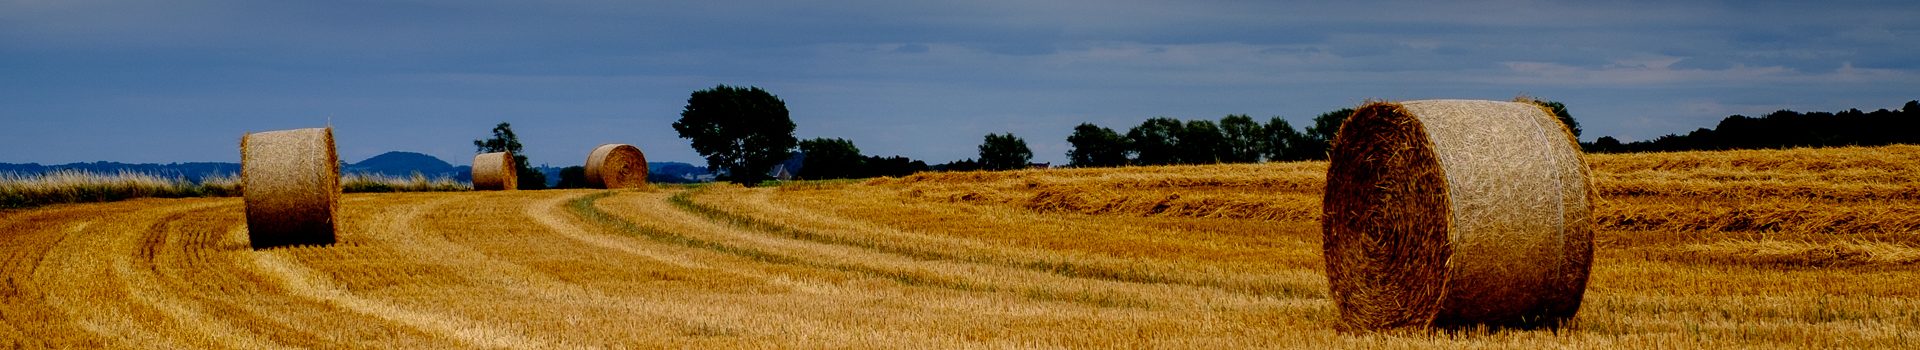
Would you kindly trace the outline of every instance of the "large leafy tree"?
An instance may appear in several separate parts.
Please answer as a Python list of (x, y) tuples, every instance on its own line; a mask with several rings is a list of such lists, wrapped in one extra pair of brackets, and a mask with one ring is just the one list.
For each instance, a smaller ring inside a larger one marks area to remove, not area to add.
[(692, 93), (678, 121), (672, 125), (682, 138), (689, 139), (696, 151), (706, 158), (709, 169), (724, 170), (729, 181), (742, 184), (752, 185), (768, 178), (767, 172), (774, 166), (789, 158), (798, 141), (793, 135), (795, 126), (783, 101), (759, 87), (739, 87), (720, 85), (710, 89), (699, 90)]
[(1219, 156), (1224, 142), (1221, 131), (1217, 124), (1210, 120), (1191, 120), (1186, 123), (1179, 135), (1180, 141), (1178, 145), (1180, 162), (1186, 164), (1211, 164), (1220, 162)]
[(1005, 134), (987, 134), (983, 142), (979, 147), (980, 165), (984, 170), (1005, 170), (1026, 168), (1032, 157), (1032, 153), (1023, 139), (1017, 137), (1010, 133)]
[(857, 147), (849, 140), (837, 138), (816, 138), (799, 142), (799, 148), (804, 156), (800, 170), (800, 176), (807, 179), (838, 179), (859, 177), (865, 173), (864, 166), (864, 158)]
[(1140, 125), (1129, 130), (1127, 138), (1132, 151), (1136, 156), (1135, 163), (1145, 165), (1163, 165), (1176, 163), (1179, 159), (1178, 146), (1180, 142), (1179, 136), (1185, 128), (1180, 121), (1165, 117), (1155, 117), (1145, 121)]
[(530, 166), (528, 159), (523, 152), (523, 146), (518, 140), (509, 123), (501, 122), (492, 129), (492, 137), (473, 141), (478, 153), (510, 152), (514, 159), (518, 182), (515, 188), (526, 190), (545, 188), (546, 179), (545, 174), (535, 170)]
[(1107, 167), (1124, 165), (1127, 161), (1126, 155), (1127, 147), (1127, 139), (1114, 130), (1089, 123), (1083, 123), (1075, 127), (1074, 131), (1067, 139), (1072, 148), (1068, 153), (1070, 165), (1077, 167)]
[(1259, 161), (1265, 149), (1265, 135), (1263, 126), (1246, 115), (1228, 115), (1220, 120), (1219, 125), (1223, 142), (1220, 148), (1220, 161), (1230, 163), (1253, 163)]

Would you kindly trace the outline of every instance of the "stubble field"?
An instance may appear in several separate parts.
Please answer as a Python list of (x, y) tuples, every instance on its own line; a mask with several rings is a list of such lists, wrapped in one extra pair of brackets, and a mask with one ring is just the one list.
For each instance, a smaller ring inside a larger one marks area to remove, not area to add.
[(1319, 206), (1324, 162), (925, 174), (896, 179), (802, 183), (776, 187), (662, 187), (641, 191), (577, 190), (346, 195), (339, 245), (249, 250), (240, 199), (150, 199), (0, 211), (0, 347), (267, 348), (613, 347), (936, 348), (1638, 347), (1811, 347), (1914, 348), (1920, 342), (1920, 146), (1589, 156), (1599, 199), (1594, 272), (1576, 324), (1564, 329), (1350, 335), (1334, 332), (1320, 253)]

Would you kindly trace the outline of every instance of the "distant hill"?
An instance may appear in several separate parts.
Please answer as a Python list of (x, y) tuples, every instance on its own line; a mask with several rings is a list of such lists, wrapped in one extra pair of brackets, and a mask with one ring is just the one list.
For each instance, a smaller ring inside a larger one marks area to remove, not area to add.
[(369, 173), (400, 177), (405, 177), (418, 173), (429, 178), (450, 177), (462, 181), (470, 181), (470, 167), (455, 167), (447, 162), (432, 156), (420, 153), (399, 151), (394, 151), (381, 154), (367, 159), (360, 162), (347, 165), (342, 169), (343, 173)]
[[(241, 168), (239, 163), (209, 162), (171, 163), (165, 164), (135, 164), (104, 162), (76, 163), (55, 165), (0, 163), (0, 174), (13, 174), (31, 176), (54, 171), (73, 170), (109, 174), (125, 171), (183, 178), (196, 182), (207, 176), (237, 174)], [(367, 173), (403, 177), (410, 176), (416, 172), (429, 178), (449, 177), (459, 181), (471, 181), (471, 167), (466, 165), (457, 166), (433, 156), (416, 152), (394, 151), (374, 156), (356, 163), (342, 164), (342, 174)], [(664, 183), (687, 183), (704, 181), (701, 176), (707, 174), (706, 168), (679, 162), (649, 162), (649, 181)], [(549, 186), (556, 184), (561, 167), (542, 166), (534, 168), (547, 174)]]

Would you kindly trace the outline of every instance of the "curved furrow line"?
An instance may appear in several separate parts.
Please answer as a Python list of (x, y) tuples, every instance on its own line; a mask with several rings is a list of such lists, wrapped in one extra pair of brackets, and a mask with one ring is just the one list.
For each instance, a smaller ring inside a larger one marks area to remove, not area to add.
[[(342, 221), (346, 226), (341, 233), (341, 242), (325, 247), (304, 246), (255, 251), (244, 259), (271, 284), (299, 298), (316, 301), (346, 310), (353, 314), (411, 330), (464, 347), (513, 348), (553, 348), (561, 345), (530, 337), (523, 331), (504, 328), (500, 325), (430, 310), (407, 297), (447, 293), (439, 288), (455, 285), (464, 278), (454, 270), (441, 270), (439, 276), (392, 276), (419, 271), (409, 265), (454, 263), (435, 259), (444, 257), (412, 255), (416, 250), (398, 244), (407, 243), (394, 236), (409, 236), (411, 232), (404, 225), (415, 220), (425, 211), (460, 198), (441, 195), (424, 202), (406, 201), (395, 203), (363, 199), (342, 207), (350, 212)], [(355, 290), (354, 278), (390, 279), (394, 277), (403, 279), (393, 288), (406, 290), (395, 300), (388, 300), (386, 290)], [(419, 342), (423, 339), (394, 339), (394, 341)], [(382, 199), (395, 199), (399, 196), (382, 196)]]
[(0, 322), (0, 347), (13, 348), (100, 348), (108, 345), (110, 340), (81, 329), (62, 311), (47, 302), (47, 287), (43, 286), (43, 281), (35, 277), (51, 249), (72, 234), (82, 232), (99, 218), (98, 210), (128, 211), (135, 207), (126, 203), (95, 205), (59, 205), (28, 211), (11, 211), (0, 214), (0, 260), (0, 274), (4, 274), (4, 281), (0, 286)]
[[(705, 252), (655, 244), (642, 245), (626, 236), (570, 237), (584, 234), (569, 217), (551, 215), (564, 203), (591, 192), (544, 191), (539, 193), (484, 195), (458, 206), (447, 205), (419, 222), (418, 228), (435, 240), (424, 245), (471, 254), (501, 276), (508, 276), (522, 285), (504, 289), (519, 293), (494, 298), (505, 302), (487, 311), (493, 316), (580, 343), (626, 348), (633, 339), (648, 339), (648, 343), (676, 343), (699, 347), (735, 347), (742, 343), (820, 344), (870, 343), (887, 339), (928, 338), (926, 334), (904, 331), (888, 331), (863, 334), (836, 333), (837, 324), (808, 318), (805, 309), (785, 306), (772, 310), (757, 309), (754, 305), (729, 302), (743, 296), (798, 297), (812, 303), (814, 295), (796, 294), (766, 274), (731, 257), (719, 260)], [(599, 315), (591, 319), (578, 319), (572, 315)], [(725, 265), (728, 269), (714, 269), (712, 265)], [(795, 334), (814, 335), (796, 338)]]
[(697, 214), (675, 209), (665, 194), (624, 193), (614, 201), (597, 201), (605, 196), (584, 197), (574, 203), (575, 210), (583, 217), (623, 232), (657, 241), (725, 252), (766, 262), (844, 271), (893, 280), (900, 284), (982, 293), (1015, 294), (1031, 300), (1068, 302), (1097, 307), (1147, 308), (1202, 306), (1211, 307), (1269, 306), (1291, 302), (1287, 300), (1166, 284), (1130, 283), (1065, 277), (1038, 271), (957, 261), (925, 260), (852, 247), (787, 238), (726, 223), (709, 221)]
[(394, 333), (406, 333), (376, 327), (380, 322), (325, 303), (291, 297), (294, 291), (276, 287), (257, 272), (250, 256), (257, 254), (248, 243), (243, 208), (237, 201), (227, 201), (222, 205), (180, 214), (163, 220), (144, 233), (142, 246), (145, 252), (132, 259), (135, 271), (128, 276), (139, 276), (142, 294), (152, 296), (150, 305), (168, 312), (178, 320), (207, 325), (200, 335), (230, 335), (222, 343), (244, 348), (337, 346), (344, 339), (375, 341)]
[[(673, 209), (667, 199), (672, 193), (644, 192), (621, 192), (590, 195), (569, 201), (569, 208), (588, 222), (622, 234), (656, 242), (732, 254), (749, 264), (784, 266), (789, 271), (831, 271), (861, 275), (857, 279), (826, 282), (851, 291), (847, 294), (758, 296), (726, 298), (730, 302), (839, 325), (842, 330), (825, 334), (844, 335), (848, 329), (860, 329), (862, 334), (897, 332), (906, 336), (868, 337), (862, 344), (930, 343), (933, 348), (976, 347), (1000, 348), (1084, 342), (1089, 340), (1053, 338), (1066, 329), (1128, 333), (1150, 328), (1177, 328), (1197, 339), (1214, 334), (1264, 332), (1239, 321), (1223, 320), (1221, 314), (1257, 318), (1278, 314), (1322, 312), (1324, 302), (1301, 299), (1276, 300), (1198, 291), (1183, 287), (1158, 285), (1124, 285), (1111, 282), (1076, 280), (1024, 271), (961, 263), (919, 261), (843, 247), (777, 238), (704, 219), (697, 215)], [(939, 278), (971, 284), (973, 290), (913, 282)], [(1056, 325), (1015, 331), (1005, 328), (1015, 324)], [(1109, 340), (1092, 340), (1093, 345)]]
[(34, 276), (46, 290), (45, 302), (62, 312), (82, 329), (127, 347), (143, 346), (208, 348), (218, 346), (224, 341), (240, 341), (236, 334), (223, 329), (201, 337), (180, 337), (175, 335), (192, 334), (200, 329), (188, 319), (196, 318), (197, 311), (181, 308), (156, 307), (158, 301), (144, 289), (152, 282), (141, 277), (130, 264), (131, 257), (142, 252), (140, 233), (183, 212), (205, 208), (218, 204), (201, 200), (181, 200), (110, 215), (93, 222), (75, 225), (63, 240), (51, 248)]
[(954, 237), (938, 237), (910, 232), (881, 225), (838, 217), (823, 211), (808, 211), (803, 215), (791, 213), (798, 209), (786, 208), (766, 202), (764, 191), (753, 193), (754, 204), (768, 211), (785, 213), (778, 219), (762, 218), (704, 203), (692, 198), (705, 190), (695, 190), (674, 195), (670, 200), (676, 207), (716, 221), (787, 238), (853, 247), (929, 261), (956, 261), (1037, 271), (1066, 277), (1143, 284), (1171, 284), (1213, 289), (1256, 296), (1282, 298), (1324, 298), (1324, 286), (1289, 282), (1300, 280), (1299, 275), (1316, 273), (1308, 271), (1279, 275), (1257, 275), (1214, 268), (1203, 269), (1170, 267), (1168, 263), (1115, 258), (1094, 254), (1065, 252), (1006, 246), (983, 241)]

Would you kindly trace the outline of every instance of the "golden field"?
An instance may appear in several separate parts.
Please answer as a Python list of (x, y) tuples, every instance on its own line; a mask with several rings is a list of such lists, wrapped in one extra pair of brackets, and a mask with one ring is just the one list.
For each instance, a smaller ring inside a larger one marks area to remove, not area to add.
[(1092, 348), (1553, 347), (1920, 348), (1920, 145), (1886, 147), (1610, 155), (1590, 155), (1596, 193), (1596, 258), (1585, 302), (1574, 325), (1562, 329), (1352, 335), (1334, 332), (1320, 256), (1319, 201), (1325, 162), (926, 174), (864, 181), (798, 183), (776, 187), (662, 187), (644, 191), (584, 190), (352, 194), (344, 197), (339, 245), (250, 250), (239, 198), (149, 199), (0, 211), (0, 347), (227, 348), (658, 348)]

